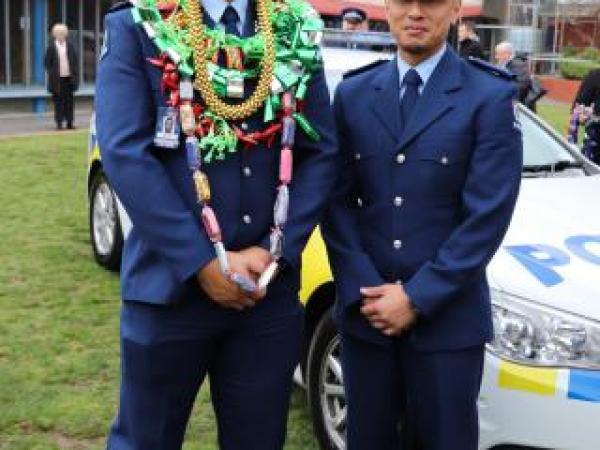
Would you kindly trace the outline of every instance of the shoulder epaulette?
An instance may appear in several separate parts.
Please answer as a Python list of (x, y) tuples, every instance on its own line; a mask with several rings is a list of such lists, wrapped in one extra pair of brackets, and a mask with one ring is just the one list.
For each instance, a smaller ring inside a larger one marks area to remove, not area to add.
[(348, 71), (343, 74), (343, 79), (345, 79), (368, 71), (374, 68), (379, 66), (384, 63), (389, 62), (389, 59), (380, 59), (365, 65)]
[(133, 7), (135, 2), (133, 1), (122, 1), (115, 4), (109, 9), (107, 13), (111, 13), (124, 9), (128, 8)]
[(480, 69), (492, 75), (511, 81), (517, 77), (513, 73), (501, 67), (478, 58), (470, 56), (467, 59), (471, 64)]

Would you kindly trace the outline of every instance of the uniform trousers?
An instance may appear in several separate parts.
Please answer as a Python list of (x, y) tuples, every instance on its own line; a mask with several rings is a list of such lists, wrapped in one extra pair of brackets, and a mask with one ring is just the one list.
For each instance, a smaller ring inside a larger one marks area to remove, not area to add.
[(390, 346), (375, 344), (346, 333), (342, 337), (342, 363), (348, 411), (347, 422), (347, 450), (477, 450), (479, 437), (477, 403), (482, 376), (484, 349), (482, 345), (461, 350), (428, 352), (417, 351), (406, 337), (394, 338)]
[(121, 315), (121, 389), (119, 410), (108, 438), (108, 450), (173, 450), (181, 448), (187, 424), (196, 394), (208, 374), (211, 397), (216, 416), (219, 447), (224, 450), (280, 450), (284, 444), (293, 371), (299, 358), (304, 326), (303, 310), (296, 299), (269, 298), (262, 301), (268, 303), (284, 302), (290, 305), (286, 308), (269, 308), (267, 303), (243, 312), (223, 309), (207, 299), (190, 300), (177, 305), (161, 306), (124, 300)]

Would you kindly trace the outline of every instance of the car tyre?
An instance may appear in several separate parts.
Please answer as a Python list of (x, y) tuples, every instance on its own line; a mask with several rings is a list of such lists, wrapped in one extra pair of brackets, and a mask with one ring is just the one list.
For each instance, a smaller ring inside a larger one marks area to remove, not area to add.
[(315, 433), (322, 450), (345, 450), (346, 413), (346, 403), (343, 388), (343, 380), (340, 355), (340, 337), (332, 318), (331, 308), (324, 313), (317, 326), (312, 338), (308, 356), (307, 383), (309, 404)]
[(91, 243), (95, 259), (99, 264), (107, 269), (114, 271), (119, 271), (122, 251), (124, 241), (119, 217), (116, 197), (104, 173), (98, 172), (94, 177), (91, 183), (89, 194), (89, 226)]

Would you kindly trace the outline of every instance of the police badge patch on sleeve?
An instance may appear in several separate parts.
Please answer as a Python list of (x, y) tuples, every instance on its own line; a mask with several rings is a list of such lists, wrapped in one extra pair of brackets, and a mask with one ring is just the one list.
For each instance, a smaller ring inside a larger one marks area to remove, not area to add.
[(104, 33), (103, 39), (103, 43), (101, 49), (99, 58), (100, 62), (107, 54), (109, 49), (109, 31), (107, 28)]
[(522, 132), (522, 128), (521, 123), (519, 119), (518, 104), (517, 102), (513, 102), (513, 128), (515, 131)]

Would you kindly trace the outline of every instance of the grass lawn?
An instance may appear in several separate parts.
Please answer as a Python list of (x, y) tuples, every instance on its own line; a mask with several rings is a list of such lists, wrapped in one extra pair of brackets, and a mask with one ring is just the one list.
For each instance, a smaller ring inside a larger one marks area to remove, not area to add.
[(543, 100), (538, 103), (537, 108), (538, 114), (542, 117), (562, 135), (566, 136), (570, 118), (570, 105), (565, 103), (560, 103), (544, 101)]
[[(104, 445), (104, 437), (115, 411), (118, 392), (118, 324), (119, 306), (118, 277), (99, 268), (93, 261), (88, 236), (85, 189), (86, 134), (73, 134), (0, 140), (0, 208), (2, 215), (0, 236), (0, 450), (101, 449)], [(188, 431), (185, 450), (216, 449), (214, 417), (209, 402), (209, 393), (206, 388), (201, 391)], [(316, 449), (304, 393), (298, 389), (293, 396), (286, 449), (303, 450)]]
[[(0, 450), (69, 449), (102, 449), (104, 437), (116, 408), (118, 389), (118, 277), (97, 267), (92, 258), (87, 227), (87, 202), (85, 194), (86, 134), (72, 134), (0, 139), (0, 209), (2, 216), (0, 235)], [(199, 395), (184, 448), (188, 450), (215, 449), (215, 424), (206, 386)], [(286, 450), (317, 450), (307, 410), (304, 392), (296, 390), (293, 397)], [(562, 133), (568, 121), (568, 106), (545, 103), (540, 105), (540, 112)]]

